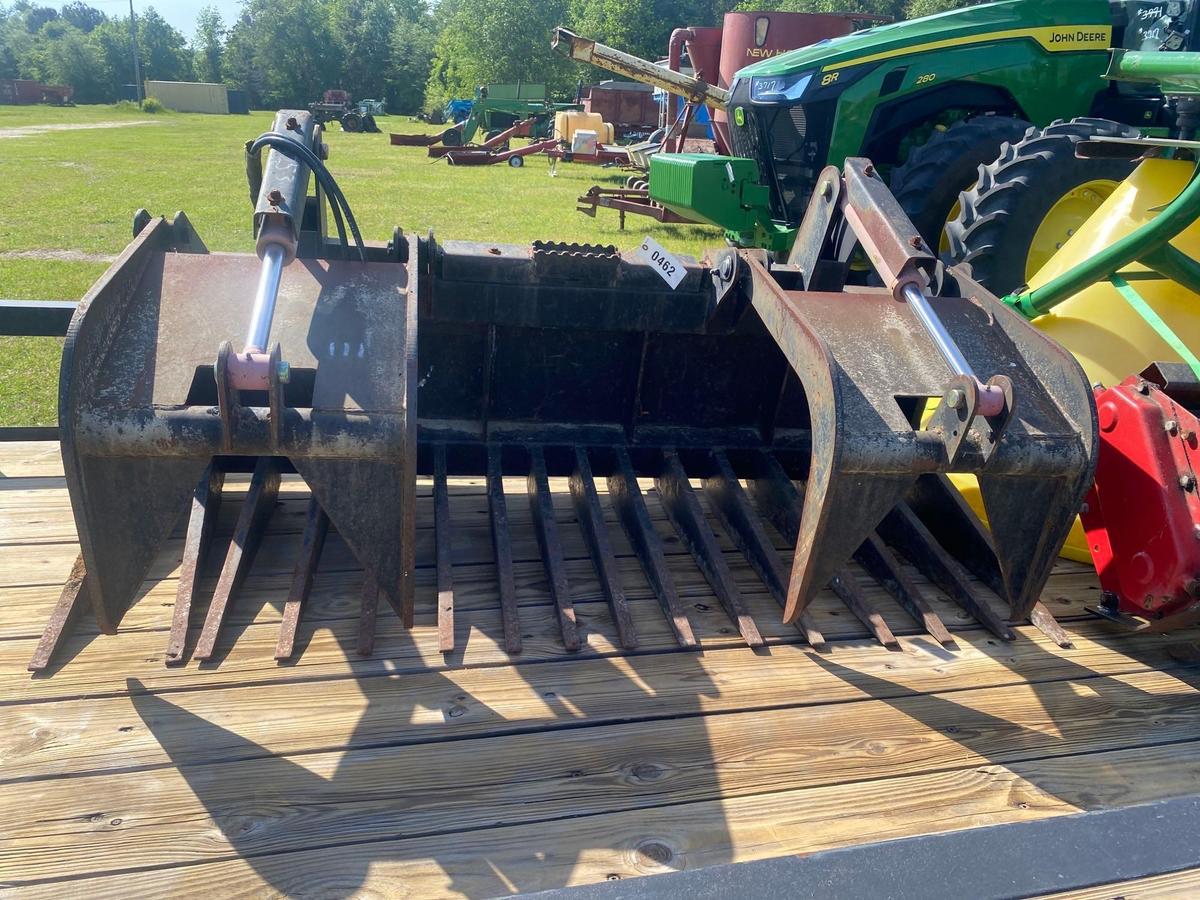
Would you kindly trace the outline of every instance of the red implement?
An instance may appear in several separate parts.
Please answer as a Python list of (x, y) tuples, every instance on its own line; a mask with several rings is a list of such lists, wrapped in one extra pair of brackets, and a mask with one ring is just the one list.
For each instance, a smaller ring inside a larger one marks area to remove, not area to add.
[(455, 149), (443, 155), (451, 165), (491, 165), (505, 163), (514, 168), (522, 167), (524, 157), (544, 152), (558, 144), (553, 138), (545, 141), (532, 143), (526, 146), (498, 152), (482, 148), (471, 148)]
[(1139, 631), (1182, 627), (1200, 618), (1200, 494), (1197, 490), (1196, 465), (1200, 458), (1200, 422), (1182, 403), (1182, 395), (1155, 375), (1168, 366), (1161, 366), (1096, 394), (1101, 441), (1095, 483), (1088, 496), (1081, 516), (1106, 599), (1099, 612)]
[(460, 122), (439, 132), (433, 133), (417, 133), (413, 134), (403, 133), (390, 133), (390, 143), (394, 146), (429, 146), (445, 142), (448, 135), (455, 134), (460, 134), (464, 124)]

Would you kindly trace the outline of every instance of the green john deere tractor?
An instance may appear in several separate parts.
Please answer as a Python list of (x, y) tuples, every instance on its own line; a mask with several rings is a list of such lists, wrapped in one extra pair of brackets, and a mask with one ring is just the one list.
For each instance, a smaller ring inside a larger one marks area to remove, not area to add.
[(1076, 143), (1095, 136), (1166, 135), (1175, 124), (1189, 119), (1154, 86), (1104, 80), (1112, 48), (1157, 51), (1196, 49), (1200, 0), (1003, 0), (920, 19), (872, 28), (781, 55), (740, 71), (730, 87), (727, 109), (734, 158), (688, 154), (655, 156), (651, 162), (651, 198), (690, 219), (722, 226), (734, 243), (788, 251), (823, 168), (859, 155), (872, 159), (927, 242), (947, 254), (971, 262), (977, 279), (999, 294), (1007, 293), (1033, 274), (1101, 204), (1133, 168), (1128, 159), (1076, 158)]

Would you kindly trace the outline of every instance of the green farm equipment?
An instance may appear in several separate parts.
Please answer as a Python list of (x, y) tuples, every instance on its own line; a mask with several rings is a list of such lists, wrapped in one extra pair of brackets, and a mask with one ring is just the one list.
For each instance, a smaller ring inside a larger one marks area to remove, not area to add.
[[(652, 200), (688, 219), (724, 227), (736, 243), (782, 250), (789, 248), (824, 167), (858, 155), (872, 159), (922, 236), (937, 250), (972, 260), (979, 280), (1000, 293), (1014, 288), (1053, 253), (1133, 169), (1128, 159), (1079, 159), (1074, 151), (1078, 142), (1096, 137), (1132, 137), (1145, 129), (1164, 136), (1175, 123), (1175, 108), (1155, 85), (1108, 81), (1104, 77), (1113, 47), (1155, 52), (1190, 49), (1200, 6), (1195, 0), (1149, 3), (1142, 0), (1002, 0), (929, 17), (871, 28), (775, 57), (741, 70), (731, 84), (726, 107), (733, 153), (754, 163), (727, 170), (719, 157), (652, 158), (649, 181)], [(980, 182), (980, 166), (989, 168), (984, 180), (1004, 180), (1029, 227), (1023, 243), (1011, 235), (996, 266), (985, 261), (1000, 250), (988, 244), (987, 215), (1002, 217), (1018, 210), (979, 211), (969, 196), (964, 210), (959, 196)], [(766, 190), (728, 190), (721, 186), (736, 175)]]
[(376, 133), (380, 131), (373, 116), (383, 114), (383, 102), (374, 100), (365, 100), (355, 103), (348, 92), (338, 89), (324, 91), (321, 101), (310, 104), (308, 109), (318, 123), (324, 125), (332, 121), (338, 121), (343, 131), (354, 133)]
[(476, 89), (469, 116), (462, 121), (440, 132), (432, 134), (391, 134), (391, 144), (399, 146), (428, 146), (430, 156), (442, 156), (453, 149), (473, 146), (476, 136), (482, 132), (487, 141), (521, 124), (517, 136), (540, 140), (548, 139), (553, 132), (555, 112), (569, 110), (580, 110), (581, 106), (575, 103), (554, 103), (541, 96), (530, 96), (528, 91), (519, 91), (516, 96), (510, 96), (511, 91), (492, 89), (510, 87), (509, 86), (482, 86)]

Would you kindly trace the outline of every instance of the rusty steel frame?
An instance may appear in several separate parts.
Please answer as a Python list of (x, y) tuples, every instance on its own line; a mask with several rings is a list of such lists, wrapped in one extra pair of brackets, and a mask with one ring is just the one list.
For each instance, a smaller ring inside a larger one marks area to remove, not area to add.
[(583, 195), (577, 198), (577, 211), (595, 219), (598, 208), (615, 209), (619, 214), (619, 229), (624, 231), (627, 214), (645, 216), (664, 224), (695, 224), (693, 220), (687, 218), (652, 200), (648, 188), (605, 188), (597, 185), (592, 187)]

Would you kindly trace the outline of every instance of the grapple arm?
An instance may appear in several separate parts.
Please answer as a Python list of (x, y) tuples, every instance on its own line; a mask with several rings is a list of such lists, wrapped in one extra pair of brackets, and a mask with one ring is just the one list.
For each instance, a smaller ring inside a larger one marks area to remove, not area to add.
[[(980, 481), (995, 550), (1014, 617), (1023, 620), (1032, 609), (1091, 480), (1095, 448), (1094, 406), (1083, 371), (1069, 353), (1038, 333), (958, 268), (943, 272), (865, 160), (849, 160), (843, 175), (833, 168), (823, 173), (788, 266), (775, 266), (753, 253), (742, 253), (752, 309), (782, 349), (807, 398), (813, 452), (786, 613), (795, 618), (896, 505), (904, 500), (922, 474), (975, 473)], [(814, 280), (822, 271), (830, 288), (848, 239), (861, 242), (887, 289), (841, 287), (841, 291), (789, 290), (784, 284)], [(942, 296), (925, 297), (925, 285), (941, 281)], [(980, 384), (973, 372), (992, 373), (987, 385)], [(993, 391), (1001, 396), (999, 406), (986, 400)]]

